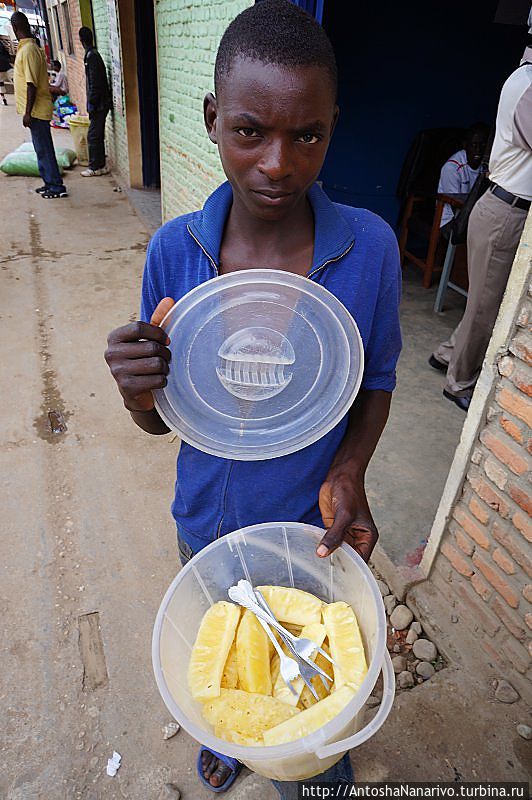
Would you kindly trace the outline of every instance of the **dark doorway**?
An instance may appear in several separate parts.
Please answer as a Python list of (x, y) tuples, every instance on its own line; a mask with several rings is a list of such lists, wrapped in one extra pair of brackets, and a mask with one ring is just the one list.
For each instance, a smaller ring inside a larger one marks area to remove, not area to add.
[(159, 123), (156, 38), (155, 31), (154, 6), (152, 2), (147, 2), (143, 0), (135, 0), (135, 21), (138, 83), (141, 138), (143, 185), (147, 188), (160, 188)]

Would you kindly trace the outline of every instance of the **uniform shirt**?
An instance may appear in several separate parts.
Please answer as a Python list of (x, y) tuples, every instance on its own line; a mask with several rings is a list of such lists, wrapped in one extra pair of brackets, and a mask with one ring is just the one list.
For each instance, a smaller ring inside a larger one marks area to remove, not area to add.
[(18, 44), (14, 68), (14, 86), (17, 114), (25, 115), (27, 98), (27, 83), (33, 83), (37, 89), (35, 101), (31, 113), (32, 117), (43, 120), (51, 120), (53, 107), (49, 89), (49, 82), (46, 62), (44, 52), (37, 44), (33, 38), (24, 38)]
[[(524, 64), (515, 70), (506, 81), (501, 91), (496, 120), (496, 127), (489, 165), (489, 176), (492, 181), (513, 194), (528, 200), (532, 200), (532, 64)], [(529, 56), (532, 60), (532, 50), (528, 48)]]
[[(181, 536), (195, 552), (220, 536), (251, 524), (273, 521), (297, 521), (322, 526), (318, 503), (319, 491), (346, 431), (348, 418), (347, 414), (327, 435), (302, 450), (285, 456), (261, 461), (230, 460), (206, 454), (183, 441), (178, 458), (176, 486), (172, 512)], [(398, 311), (401, 275), (396, 237), (385, 221), (369, 211), (332, 203), (318, 185), (309, 189), (308, 198), (314, 212), (315, 232), (313, 263), (308, 278), (324, 286), (344, 304), (356, 321), (364, 344), (365, 364), (362, 389), (392, 391), (395, 386), (395, 369), (401, 345)], [(149, 244), (142, 286), (141, 318), (147, 322), (160, 300), (167, 295), (177, 301), (195, 287), (216, 276), (224, 227), (232, 202), (232, 188), (225, 182), (210, 197), (202, 210), (174, 219), (157, 231)]]
[(51, 84), (52, 87), (60, 89), (64, 94), (68, 94), (68, 81), (65, 73), (63, 69), (60, 69), (57, 73), (55, 78)]
[[(441, 170), (438, 188), (438, 193), (454, 194), (459, 193), (467, 194), (471, 189), (480, 171), (480, 167), (475, 170), (471, 168), (467, 161), (467, 155), (465, 150), (460, 150), (451, 156), (443, 166)], [(445, 204), (440, 225), (443, 226), (453, 219), (454, 215), (450, 204)]]

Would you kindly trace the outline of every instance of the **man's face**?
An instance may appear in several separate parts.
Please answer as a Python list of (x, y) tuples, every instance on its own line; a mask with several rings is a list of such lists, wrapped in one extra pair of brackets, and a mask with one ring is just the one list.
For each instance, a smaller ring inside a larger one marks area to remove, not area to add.
[(486, 144), (485, 136), (484, 138), (480, 133), (475, 133), (469, 140), (466, 145), (466, 153), (469, 166), (473, 169), (477, 169), (479, 168)]
[(301, 200), (320, 172), (338, 114), (330, 78), (326, 70), (319, 66), (286, 67), (238, 57), (224, 79), (217, 98), (206, 98), (206, 122), (211, 140), (217, 143), (224, 171), (233, 188), (234, 194), (254, 217), (267, 220), (281, 219)]

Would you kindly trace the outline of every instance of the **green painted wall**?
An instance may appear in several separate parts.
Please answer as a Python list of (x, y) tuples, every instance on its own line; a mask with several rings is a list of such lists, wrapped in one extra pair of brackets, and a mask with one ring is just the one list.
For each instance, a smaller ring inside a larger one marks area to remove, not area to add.
[(208, 140), (203, 121), (203, 99), (206, 93), (214, 89), (214, 63), (219, 40), (230, 21), (241, 11), (253, 4), (252, 0), (155, 0), (156, 13), (159, 78), (162, 211), (165, 220), (201, 207), (207, 197), (224, 178), (216, 147)]

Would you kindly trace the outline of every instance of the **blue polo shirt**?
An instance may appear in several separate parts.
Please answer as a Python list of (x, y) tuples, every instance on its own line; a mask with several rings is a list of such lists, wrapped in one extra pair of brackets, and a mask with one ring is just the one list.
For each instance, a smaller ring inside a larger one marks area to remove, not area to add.
[[(177, 463), (177, 477), (172, 513), (181, 536), (195, 552), (222, 535), (251, 524), (275, 521), (298, 521), (322, 526), (318, 503), (319, 491), (346, 430), (347, 414), (327, 435), (310, 446), (286, 456), (262, 461), (242, 461), (225, 459), (206, 454), (183, 441)], [(392, 229), (379, 217), (369, 211), (332, 203), (318, 185), (314, 185), (307, 194), (314, 213), (315, 231), (313, 263), (307, 278), (323, 285), (344, 304), (357, 323), (364, 344), (365, 366), (362, 389), (393, 391), (395, 384), (395, 369), (401, 346), (398, 310), (401, 278), (397, 241)], [(208, 198), (203, 209), (170, 221), (156, 232), (149, 244), (142, 286), (141, 318), (147, 322), (160, 300), (168, 295), (177, 301), (200, 284), (216, 276), (224, 227), (232, 202), (232, 188), (225, 182)]]

